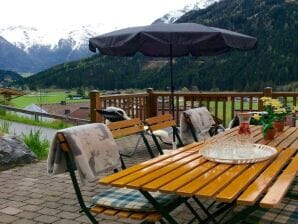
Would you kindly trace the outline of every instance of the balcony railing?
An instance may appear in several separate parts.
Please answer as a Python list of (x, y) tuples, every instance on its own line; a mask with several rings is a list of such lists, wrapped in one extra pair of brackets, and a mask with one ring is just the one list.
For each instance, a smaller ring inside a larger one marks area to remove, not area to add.
[[(237, 111), (263, 111), (263, 105), (260, 98), (264, 96), (275, 98), (277, 98), (285, 104), (291, 106), (296, 106), (297, 102), (298, 92), (272, 92), (272, 88), (268, 87), (262, 92), (193, 92), (174, 92), (174, 113), (177, 124), (179, 124), (180, 115), (184, 111), (188, 109), (202, 106), (206, 106), (211, 113), (216, 117), (222, 120), (225, 126), (227, 126), (229, 121), (234, 117)], [(148, 88), (147, 93), (104, 96), (100, 96), (99, 91), (93, 91), (90, 93), (91, 105), (91, 122), (102, 122), (103, 118), (95, 110), (112, 106), (121, 108), (131, 117), (138, 117), (143, 120), (149, 117), (155, 116), (159, 114), (172, 113), (170, 105), (171, 105), (171, 98), (169, 92), (156, 92)]]

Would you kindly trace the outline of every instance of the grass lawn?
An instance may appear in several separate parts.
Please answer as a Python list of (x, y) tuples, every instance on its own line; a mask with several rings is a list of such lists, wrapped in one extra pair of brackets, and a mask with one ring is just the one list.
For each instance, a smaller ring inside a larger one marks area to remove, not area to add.
[[(12, 100), (12, 106), (19, 108), (23, 108), (31, 104), (38, 104), (36, 105), (45, 104), (59, 103), (62, 101), (72, 102), (76, 102), (89, 101), (89, 99), (70, 100), (68, 97), (70, 93), (66, 93), (63, 91), (45, 91), (43, 92), (33, 92), (29, 94), (16, 98)], [(74, 90), (71, 94), (75, 95), (75, 94)]]

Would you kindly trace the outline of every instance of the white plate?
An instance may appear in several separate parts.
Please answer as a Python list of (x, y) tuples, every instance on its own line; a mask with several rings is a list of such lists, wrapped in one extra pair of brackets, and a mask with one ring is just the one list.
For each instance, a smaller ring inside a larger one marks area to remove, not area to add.
[(253, 163), (263, 161), (268, 159), (276, 155), (277, 151), (275, 148), (266, 145), (258, 144), (254, 144), (248, 145), (244, 147), (240, 147), (235, 144), (231, 144), (229, 148), (226, 147), (223, 149), (219, 147), (221, 146), (216, 144), (213, 146), (206, 147), (200, 150), (200, 154), (208, 160), (221, 163), (236, 164)]

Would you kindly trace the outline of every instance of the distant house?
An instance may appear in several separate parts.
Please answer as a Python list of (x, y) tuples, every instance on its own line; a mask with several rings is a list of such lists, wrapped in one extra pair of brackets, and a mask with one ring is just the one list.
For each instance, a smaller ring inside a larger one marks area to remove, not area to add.
[(90, 119), (90, 108), (88, 107), (80, 107), (80, 108), (70, 113), (69, 116), (70, 117), (82, 119)]
[[(49, 113), (52, 114), (54, 114), (62, 116), (66, 116), (83, 119), (89, 119), (89, 115), (90, 111), (89, 107), (90, 103), (89, 102), (71, 103), (67, 103), (64, 101), (60, 102), (62, 103), (50, 104), (45, 104), (41, 107)], [(75, 111), (79, 111), (75, 113), (74, 114)], [(88, 110), (88, 115), (87, 113)]]
[(6, 103), (10, 101), (12, 98), (19, 97), (25, 95), (25, 93), (21, 91), (14, 89), (1, 87), (0, 90), (0, 95), (4, 100)]
[[(41, 107), (35, 104), (31, 104), (22, 109), (33, 112), (36, 112), (48, 114), (48, 112)], [(17, 112), (18, 115), (23, 117), (27, 117), (32, 119), (36, 119), (36, 118), (43, 121), (54, 121), (55, 119), (50, 118), (46, 117), (38, 116), (37, 117), (34, 115), (27, 114), (19, 112)]]

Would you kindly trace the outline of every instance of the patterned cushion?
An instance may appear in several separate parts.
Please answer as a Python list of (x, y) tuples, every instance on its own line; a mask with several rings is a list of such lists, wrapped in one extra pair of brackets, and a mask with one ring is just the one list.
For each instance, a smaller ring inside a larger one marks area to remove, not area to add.
[[(130, 189), (124, 188), (114, 188), (114, 187), (98, 194), (91, 199), (92, 203), (105, 207), (116, 208), (121, 210), (136, 211), (147, 211), (147, 212), (156, 210), (146, 198), (137, 190)], [(156, 192), (152, 192), (151, 195), (161, 204), (165, 206), (177, 198), (177, 196), (170, 194), (163, 194)]]

